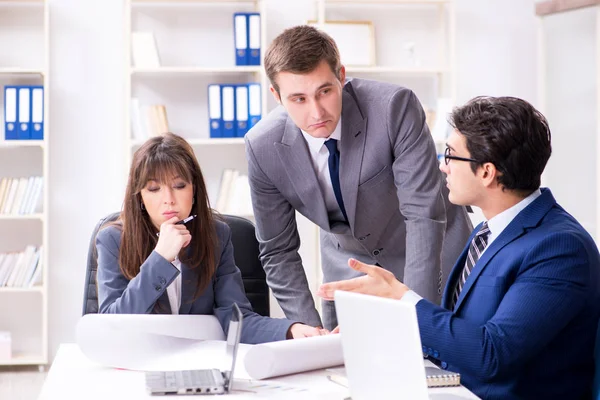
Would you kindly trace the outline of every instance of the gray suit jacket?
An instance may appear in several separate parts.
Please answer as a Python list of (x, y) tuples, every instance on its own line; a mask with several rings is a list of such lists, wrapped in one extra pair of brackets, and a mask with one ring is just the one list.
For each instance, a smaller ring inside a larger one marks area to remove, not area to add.
[[(196, 314), (207, 315), (214, 314), (218, 319), (225, 333), (227, 332), (233, 303), (237, 303), (244, 316), (241, 342), (253, 344), (280, 340), (284, 340), (292, 321), (285, 319), (275, 319), (261, 316), (253, 312), (244, 290), (240, 271), (234, 262), (230, 228), (223, 222), (215, 221), (219, 242), (219, 257), (217, 270), (208, 286), (198, 298), (194, 300), (195, 283), (198, 278), (196, 270), (182, 264), (182, 298), (179, 314)], [(118, 260), (121, 237), (121, 230), (113, 226), (109, 226), (98, 233), (96, 240), (98, 255), (98, 270), (97, 275), (99, 307), (99, 313), (139, 314), (156, 312), (171, 313), (166, 289), (180, 272), (169, 262), (154, 250), (142, 265), (140, 273), (131, 280), (126, 279), (120, 271)], [(156, 307), (156, 302), (160, 302), (160, 307)]]
[[(267, 275), (267, 281), (287, 317), (313, 325), (320, 325), (320, 318), (314, 306), (298, 250), (300, 242), (295, 219), (295, 209), (320, 227), (323, 277), (325, 282), (351, 278), (360, 275), (347, 266), (348, 257), (353, 257), (365, 262), (382, 266), (422, 296), (437, 303), (441, 301), (441, 290), (472, 229), (465, 208), (452, 205), (448, 201), (444, 177), (438, 168), (435, 146), (426, 124), (423, 109), (413, 92), (395, 85), (373, 81), (354, 79), (344, 85), (342, 107), (342, 130), (340, 144), (340, 184), (349, 223), (330, 223), (325, 205), (306, 143), (300, 131), (281, 106), (273, 111), (246, 135), (246, 148), (252, 197), (263, 266)], [(331, 302), (324, 302), (324, 327), (331, 328), (336, 325), (335, 311)]]

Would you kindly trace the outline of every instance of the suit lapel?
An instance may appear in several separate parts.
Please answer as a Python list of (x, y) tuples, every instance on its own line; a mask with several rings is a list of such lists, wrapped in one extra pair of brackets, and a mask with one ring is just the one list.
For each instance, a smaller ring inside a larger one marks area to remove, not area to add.
[[(477, 261), (460, 294), (454, 311), (457, 312), (473, 286), (482, 272), (493, 257), (504, 247), (524, 234), (530, 229), (536, 227), (544, 217), (556, 203), (549, 189), (542, 189), (542, 195), (530, 204), (517, 215), (485, 251), (481, 258)], [(464, 258), (461, 254), (462, 266), (464, 266)]]
[(354, 229), (359, 181), (364, 151), (366, 135), (367, 118), (363, 118), (362, 114), (355, 101), (353, 96), (348, 92), (352, 90), (351, 83), (348, 83), (344, 89), (342, 103), (342, 126), (340, 148), (340, 185), (346, 211), (351, 229)]
[(288, 117), (281, 142), (274, 144), (282, 165), (285, 170), (294, 189), (302, 201), (306, 206), (306, 217), (310, 219), (324, 229), (328, 231), (330, 230), (329, 220), (323, 195), (314, 170), (309, 152), (305, 141), (299, 128), (296, 127), (292, 120)]

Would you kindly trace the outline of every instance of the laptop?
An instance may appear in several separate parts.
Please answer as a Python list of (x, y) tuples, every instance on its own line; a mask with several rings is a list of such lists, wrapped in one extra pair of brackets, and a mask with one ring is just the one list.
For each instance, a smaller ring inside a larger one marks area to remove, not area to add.
[(243, 315), (238, 306), (234, 303), (232, 308), (232, 312), (226, 342), (226, 355), (228, 360), (231, 360), (231, 367), (230, 371), (221, 371), (217, 369), (195, 370), (146, 372), (146, 387), (148, 392), (153, 395), (207, 395), (222, 394), (231, 392), (233, 388), (233, 380), (235, 363), (241, 335)]
[(340, 291), (336, 291), (334, 297), (337, 317), (341, 332), (341, 338), (346, 372), (352, 400), (395, 400), (402, 398), (414, 400), (429, 399), (421, 344), (415, 307), (411, 304), (399, 301), (372, 296)]

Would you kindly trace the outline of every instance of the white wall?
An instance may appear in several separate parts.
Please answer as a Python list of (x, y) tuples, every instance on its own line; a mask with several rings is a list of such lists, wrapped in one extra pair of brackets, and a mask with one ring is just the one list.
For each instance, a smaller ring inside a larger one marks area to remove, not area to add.
[[(124, 126), (124, 74), (122, 0), (51, 0), (51, 119), (50, 226), (49, 281), (50, 293), (50, 353), (53, 358), (59, 343), (75, 341), (74, 329), (81, 312), (84, 276), (90, 232), (100, 217), (120, 207), (125, 183), (124, 149), (122, 141)], [(457, 0), (457, 97), (460, 103), (478, 94), (520, 96), (535, 103), (536, 35), (532, 0)], [(282, 29), (315, 17), (312, 1), (268, 0), (268, 40), (272, 39)]]

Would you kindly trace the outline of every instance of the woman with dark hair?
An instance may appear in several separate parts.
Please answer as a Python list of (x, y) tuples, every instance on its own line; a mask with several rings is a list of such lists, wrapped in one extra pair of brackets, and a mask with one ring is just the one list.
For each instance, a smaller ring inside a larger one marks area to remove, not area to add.
[[(244, 315), (244, 321), (241, 341), (245, 343), (257, 343), (325, 334), (325, 330), (311, 327), (285, 319), (275, 319), (254, 314), (244, 291), (240, 272), (234, 262), (230, 228), (219, 219), (210, 207), (203, 175), (191, 146), (182, 137), (169, 133), (148, 140), (134, 153), (122, 211), (119, 219), (103, 228), (97, 235), (99, 312), (132, 314), (153, 313), (194, 314), (215, 314), (226, 333), (233, 303), (237, 303)], [(185, 224), (176, 223), (190, 216), (197, 216)]]

